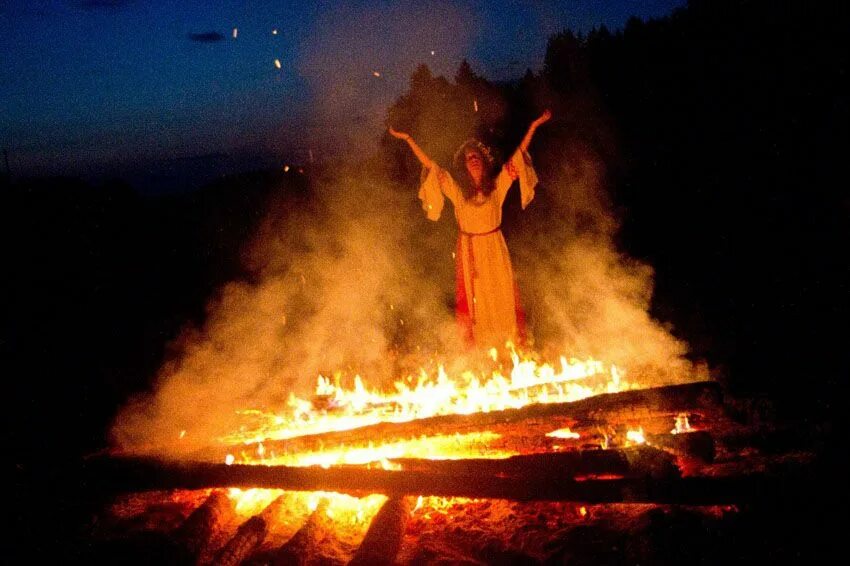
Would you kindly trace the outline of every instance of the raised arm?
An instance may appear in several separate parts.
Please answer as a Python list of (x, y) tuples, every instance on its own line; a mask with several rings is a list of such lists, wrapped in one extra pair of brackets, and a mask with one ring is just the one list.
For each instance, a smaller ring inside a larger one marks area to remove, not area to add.
[(434, 163), (417, 144), (409, 134), (397, 131), (390, 127), (387, 131), (394, 137), (407, 142), (413, 152), (424, 168), (429, 169), (434, 165)]
[(543, 112), (543, 114), (532, 122), (527, 132), (519, 146), (519, 150), (524, 153), (527, 152), (532, 139), (537, 128), (551, 119), (552, 113), (548, 109)]

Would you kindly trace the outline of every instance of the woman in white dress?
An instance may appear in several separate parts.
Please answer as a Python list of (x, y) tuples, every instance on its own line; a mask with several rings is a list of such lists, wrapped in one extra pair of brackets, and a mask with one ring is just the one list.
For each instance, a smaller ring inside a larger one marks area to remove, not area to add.
[(409, 134), (389, 128), (391, 135), (406, 142), (424, 167), (419, 196), (428, 219), (439, 220), (446, 197), (452, 202), (459, 230), (456, 254), (456, 316), (462, 336), (467, 345), (483, 348), (500, 347), (510, 340), (521, 344), (526, 338), (525, 321), (507, 247), (500, 228), (504, 200), (514, 181), (518, 180), (523, 209), (531, 202), (538, 180), (528, 153), (528, 147), (537, 128), (552, 118), (548, 109), (531, 124), (521, 143), (510, 159), (495, 173), (489, 149), (475, 139), (464, 143), (455, 155), (455, 177), (427, 156)]

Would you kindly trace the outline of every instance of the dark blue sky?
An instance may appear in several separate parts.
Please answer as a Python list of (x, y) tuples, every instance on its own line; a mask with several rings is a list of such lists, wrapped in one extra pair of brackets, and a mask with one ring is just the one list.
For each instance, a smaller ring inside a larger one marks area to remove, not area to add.
[(91, 173), (103, 168), (212, 153), (290, 156), (292, 148), (314, 147), (318, 153), (352, 149), (375, 140), (386, 106), (405, 89), (409, 75), (417, 65), (425, 61), (435, 73), (452, 77), (460, 61), (466, 56), (476, 72), (492, 79), (514, 78), (541, 65), (548, 36), (563, 29), (586, 30), (601, 23), (618, 29), (631, 14), (644, 18), (666, 15), (683, 0), (464, 1), (450, 2), (354, 2), (74, 0), (0, 2), (0, 146), (8, 149), (14, 174)]

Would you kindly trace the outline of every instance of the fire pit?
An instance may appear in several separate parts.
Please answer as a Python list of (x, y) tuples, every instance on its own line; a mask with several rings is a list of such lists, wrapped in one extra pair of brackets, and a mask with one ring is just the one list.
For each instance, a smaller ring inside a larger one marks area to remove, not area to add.
[(313, 400), (291, 399), (289, 416), (246, 411), (247, 426), (178, 462), (118, 453), (88, 459), (82, 472), (86, 483), (107, 494), (90, 536), (109, 560), (139, 547), (180, 562), (225, 564), (308, 563), (527, 563), (596, 560), (607, 562), (655, 561), (670, 543), (669, 536), (695, 537), (692, 551), (723, 558), (713, 539), (754, 509), (781, 498), (813, 462), (812, 438), (792, 434), (775, 423), (759, 424), (741, 403), (724, 395), (717, 382), (703, 381), (638, 389), (621, 378), (618, 369), (563, 360), (560, 372), (515, 357), (511, 376), (478, 381), (471, 377), (461, 389), (441, 371), (433, 381), (423, 377), (413, 387), (400, 383), (392, 394), (369, 393), (359, 378), (350, 391), (321, 377)]

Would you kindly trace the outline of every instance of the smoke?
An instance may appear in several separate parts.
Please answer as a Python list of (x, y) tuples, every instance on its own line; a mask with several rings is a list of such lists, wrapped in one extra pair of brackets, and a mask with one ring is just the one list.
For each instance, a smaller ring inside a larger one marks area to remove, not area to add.
[(534, 327), (537, 349), (544, 352), (561, 352), (581, 358), (590, 356), (628, 369), (629, 377), (645, 385), (682, 381), (704, 376), (704, 368), (696, 368), (685, 359), (687, 344), (673, 335), (670, 327), (652, 318), (650, 313), (654, 281), (652, 267), (628, 256), (617, 249), (615, 238), (620, 225), (613, 211), (607, 189), (609, 164), (613, 158), (578, 133), (559, 143), (550, 144), (551, 151), (539, 160), (546, 173), (542, 207), (546, 209), (526, 223), (525, 229), (517, 234), (514, 251), (519, 279), (528, 299), (529, 317)]
[[(210, 303), (203, 328), (188, 328), (174, 346), (175, 357), (162, 366), (152, 392), (135, 398), (120, 412), (113, 429), (114, 442), (120, 447), (146, 451), (191, 450), (211, 445), (211, 440), (236, 430), (241, 418), (236, 412), (247, 409), (282, 411), (291, 392), (307, 398), (314, 390), (318, 374), (331, 376), (337, 371), (350, 378), (359, 373), (370, 384), (385, 385), (427, 363), (434, 354), (450, 352), (457, 347), (452, 313), (446, 304), (451, 298), (452, 249), (443, 232), (428, 225), (421, 212), (414, 187), (393, 187), (382, 179), (381, 168), (377, 164), (341, 167), (319, 179), (308, 199), (293, 199), (284, 195), (273, 207), (244, 259), (252, 280), (227, 283)], [(176, 442), (182, 430), (186, 436)]]

